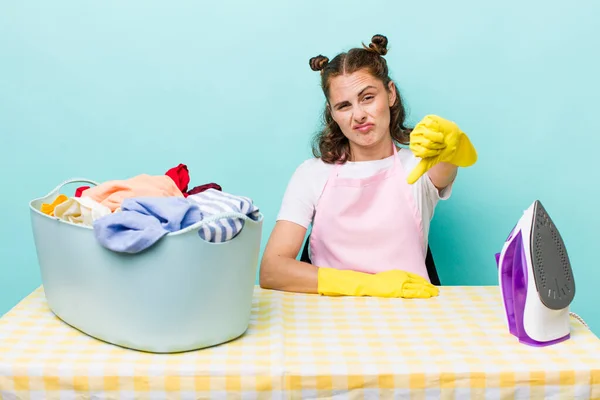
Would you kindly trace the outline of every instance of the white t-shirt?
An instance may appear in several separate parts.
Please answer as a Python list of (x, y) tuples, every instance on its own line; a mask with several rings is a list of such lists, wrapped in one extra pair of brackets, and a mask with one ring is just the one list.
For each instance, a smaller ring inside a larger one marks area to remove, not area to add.
[[(289, 182), (283, 198), (277, 220), (286, 220), (300, 225), (308, 229), (312, 223), (315, 213), (315, 209), (334, 165), (325, 163), (319, 158), (312, 158), (303, 162), (295, 171)], [(450, 197), (452, 189), (451, 184), (440, 192), (431, 181), (427, 173), (411, 186), (413, 196), (421, 214), (425, 239), (425, 247), (427, 247), (430, 222), (433, 216), (435, 208), (439, 200), (445, 200)], [(339, 177), (357, 179), (366, 178), (393, 166), (393, 156), (380, 160), (356, 162), (347, 162), (340, 168)], [(410, 149), (403, 149), (398, 150), (399, 161), (407, 174), (419, 163), (420, 159), (414, 156)]]

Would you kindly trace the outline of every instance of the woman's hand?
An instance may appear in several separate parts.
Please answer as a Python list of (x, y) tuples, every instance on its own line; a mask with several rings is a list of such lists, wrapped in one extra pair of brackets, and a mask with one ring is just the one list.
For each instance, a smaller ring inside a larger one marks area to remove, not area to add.
[[(435, 115), (428, 115), (419, 122), (413, 130), (410, 137), (410, 143), (409, 147), (415, 156), (422, 159), (419, 163), (408, 176), (407, 180), (410, 185), (416, 182), (420, 177), (434, 166), (440, 163), (448, 163), (458, 167), (467, 167), (473, 165), (477, 160), (477, 154), (467, 135), (453, 122)], [(456, 171), (447, 168), (448, 174), (452, 174)], [(436, 184), (438, 187), (443, 185)]]
[(362, 296), (396, 298), (429, 298), (439, 296), (439, 289), (424, 278), (416, 274), (400, 270), (390, 270), (374, 274), (370, 274), (347, 270), (340, 270), (329, 268), (320, 268), (318, 275), (318, 291), (320, 295), (335, 296)]

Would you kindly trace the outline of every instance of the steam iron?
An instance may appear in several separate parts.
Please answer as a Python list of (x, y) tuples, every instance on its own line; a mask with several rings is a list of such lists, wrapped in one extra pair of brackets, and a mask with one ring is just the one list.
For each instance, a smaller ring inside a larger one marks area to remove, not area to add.
[(495, 255), (498, 266), (499, 284), (506, 311), (506, 319), (510, 333), (516, 337), (523, 344), (541, 347), (559, 343), (570, 338), (569, 307), (575, 295), (575, 284), (570, 262), (562, 237), (540, 201), (536, 200), (524, 213), (509, 235), (500, 253)]

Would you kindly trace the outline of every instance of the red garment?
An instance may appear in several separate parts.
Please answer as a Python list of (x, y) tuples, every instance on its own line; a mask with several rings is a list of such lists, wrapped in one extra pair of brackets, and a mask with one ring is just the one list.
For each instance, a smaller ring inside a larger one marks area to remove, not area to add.
[(82, 187), (78, 187), (75, 192), (75, 196), (73, 197), (81, 197), (81, 196), (83, 192), (84, 191), (90, 188), (90, 186), (80, 186)]
[(222, 191), (221, 186), (215, 183), (210, 183), (198, 186), (195, 187), (188, 191), (188, 187), (190, 180), (189, 169), (188, 171), (187, 165), (179, 163), (181, 164), (168, 170), (164, 175), (171, 177), (177, 186), (181, 191), (185, 197), (189, 197), (187, 196), (197, 194), (209, 189), (214, 189)]
[(185, 195), (188, 189), (188, 185), (190, 181), (189, 171), (185, 164), (179, 164), (179, 165), (168, 170), (165, 174), (166, 175), (172, 178), (175, 183), (181, 192)]

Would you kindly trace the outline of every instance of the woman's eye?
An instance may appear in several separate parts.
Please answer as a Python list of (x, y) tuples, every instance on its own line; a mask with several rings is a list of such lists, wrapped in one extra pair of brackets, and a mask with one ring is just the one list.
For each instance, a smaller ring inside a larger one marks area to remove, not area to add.
[(375, 97), (372, 95), (368, 95), (364, 97), (364, 100), (367, 101), (371, 100)]

